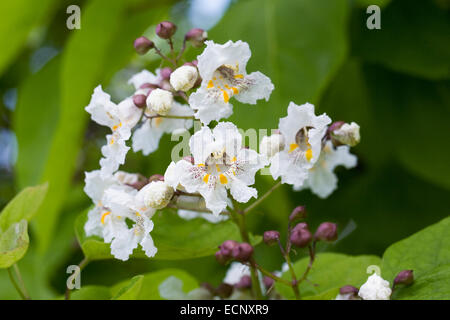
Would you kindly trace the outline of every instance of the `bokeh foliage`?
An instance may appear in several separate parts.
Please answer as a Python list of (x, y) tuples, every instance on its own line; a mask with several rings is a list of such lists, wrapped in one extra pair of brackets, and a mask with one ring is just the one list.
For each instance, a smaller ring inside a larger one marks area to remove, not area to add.
[[(285, 185), (249, 216), (249, 228), (257, 235), (268, 229), (280, 229), (284, 238), (287, 218), (292, 207), (300, 204), (307, 205), (310, 225), (314, 228), (323, 220), (338, 222), (341, 231), (347, 226), (356, 226), (355, 230), (336, 244), (321, 249), (349, 254), (381, 255), (392, 244), (449, 215), (450, 153), (448, 149), (450, 104), (450, 5), (446, 0), (407, 1), (289, 0), (240, 0), (234, 2), (219, 23), (209, 32), (210, 38), (218, 42), (240, 39), (249, 43), (253, 54), (248, 66), (249, 71), (259, 70), (272, 78), (276, 88), (269, 102), (262, 102), (255, 106), (242, 105), (234, 101), (234, 115), (229, 119), (242, 128), (276, 128), (290, 101), (315, 103), (318, 112), (327, 112), (334, 120), (355, 121), (361, 125), (362, 142), (354, 150), (359, 160), (358, 168), (348, 171), (338, 169), (339, 189), (326, 200), (319, 199), (308, 191), (296, 193)], [(97, 169), (105, 131), (90, 122), (84, 109), (96, 84), (113, 91), (118, 72), (131, 64), (136, 71), (143, 66), (157, 67), (154, 54), (148, 59), (139, 57), (133, 52), (132, 41), (161, 20), (177, 17), (176, 23), (186, 24), (172, 10), (177, 1), (123, 0), (59, 1), (45, 0), (36, 8), (26, 0), (1, 2), (0, 40), (6, 44), (0, 55), (0, 94), (11, 88), (19, 88), (16, 109), (12, 111), (1, 105), (0, 127), (14, 130), (18, 143), (18, 159), (12, 172), (1, 172), (0, 203), (4, 204), (26, 186), (49, 182), (48, 194), (31, 225), (29, 250), (19, 264), (31, 295), (36, 298), (60, 297), (65, 288), (66, 266), (80, 262), (83, 254), (76, 240), (74, 227), (76, 219), (90, 204), (82, 190), (84, 171)], [(217, 264), (212, 256), (200, 256), (182, 262), (138, 259), (127, 262), (108, 260), (91, 263), (83, 273), (83, 285), (101, 286), (86, 288), (86, 294), (115, 296), (114, 285), (131, 277), (168, 268), (180, 268), (194, 276), (198, 282), (209, 281), (217, 285), (222, 279), (226, 268)], [(147, 174), (161, 173), (169, 162), (169, 152), (174, 143), (166, 136), (161, 141), (160, 151), (145, 158), (140, 154), (129, 155), (126, 170)], [(45, 46), (57, 47), (58, 54), (36, 72), (30, 71), (29, 62), (36, 49)], [(278, 251), (260, 246), (256, 250), (257, 259), (269, 270), (279, 270), (282, 262)], [(71, 31), (65, 28), (66, 6), (78, 3), (82, 9), (82, 29)], [(365, 8), (369, 3), (382, 5), (381, 30), (367, 30)], [(0, 298), (18, 298), (4, 271), (0, 270)], [(271, 186), (271, 180), (261, 175), (257, 180), (262, 192)], [(123, 292), (143, 284), (148, 276), (135, 279)], [(437, 265), (434, 272), (438, 278), (443, 274)], [(193, 57), (200, 52), (194, 50), (188, 53)]]

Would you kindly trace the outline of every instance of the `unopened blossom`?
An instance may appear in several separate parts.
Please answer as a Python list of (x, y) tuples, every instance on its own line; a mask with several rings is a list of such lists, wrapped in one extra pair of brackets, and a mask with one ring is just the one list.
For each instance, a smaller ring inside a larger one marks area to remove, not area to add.
[(360, 287), (358, 294), (362, 299), (367, 300), (389, 300), (392, 292), (389, 282), (385, 280), (375, 273), (373, 275), (369, 276), (368, 280)]
[(337, 182), (338, 180), (334, 170), (337, 166), (343, 166), (348, 169), (355, 167), (357, 163), (357, 157), (353, 155), (349, 152), (349, 147), (344, 145), (342, 146), (334, 147), (331, 141), (327, 141), (320, 154), (319, 159), (309, 171), (309, 175), (302, 185), (294, 185), (294, 189), (296, 191), (308, 188), (315, 194), (321, 198), (327, 198), (337, 187)]
[(223, 118), (227, 118), (232, 114), (233, 108), (229, 101), (234, 96), (239, 102), (252, 104), (256, 104), (257, 100), (262, 99), (268, 100), (274, 87), (270, 79), (260, 72), (254, 72), (248, 75), (246, 71), (246, 66), (251, 54), (248, 44), (239, 40), (236, 42), (229, 41), (224, 44), (217, 44), (212, 41), (205, 41), (206, 47), (202, 54), (198, 58), (198, 69), (202, 82), (200, 88), (190, 96), (189, 101), (192, 108), (197, 111), (195, 116), (204, 124), (208, 124), (214, 120), (218, 121)]
[(172, 107), (174, 101), (173, 98), (173, 94), (169, 91), (161, 89), (157, 88), (159, 89), (152, 90), (147, 98), (147, 105), (150, 109), (158, 114), (163, 115), (167, 115)]
[(314, 112), (314, 105), (307, 103), (299, 106), (292, 102), (288, 105), (288, 113), (287, 117), (281, 118), (279, 122), (279, 129), (284, 138), (285, 148), (272, 157), (270, 171), (274, 179), (281, 177), (281, 182), (299, 186), (308, 178), (308, 172), (318, 160), (322, 149), (322, 139), (326, 132), (327, 126), (332, 120), (325, 114), (316, 116)]
[(143, 192), (143, 198), (145, 206), (151, 207), (157, 209), (161, 209), (167, 206), (171, 199), (174, 193), (173, 188), (163, 181), (152, 181), (140, 190)]
[(339, 142), (346, 145), (352, 146), (352, 147), (356, 145), (360, 142), (360, 128), (358, 124), (354, 122), (349, 123), (351, 124), (345, 123), (340, 127), (340, 128), (333, 131), (332, 134), (333, 138)]
[(205, 200), (206, 206), (213, 214), (218, 215), (227, 207), (227, 189), (230, 190), (231, 196), (239, 202), (244, 203), (257, 196), (257, 189), (250, 187), (254, 182), (256, 172), (265, 166), (264, 159), (256, 151), (242, 147), (242, 137), (235, 125), (229, 122), (221, 122), (212, 131), (209, 127), (204, 127), (192, 136), (189, 143), (194, 163), (183, 159), (169, 166), (166, 173), (168, 177), (165, 181), (175, 188), (180, 184), (187, 192), (192, 193), (198, 192)]
[(170, 74), (170, 83), (176, 91), (187, 91), (191, 89), (195, 84), (197, 80), (198, 75), (197, 68), (187, 65), (185, 65), (178, 68)]
[(260, 153), (265, 156), (269, 159), (279, 152), (284, 149), (285, 145), (284, 144), (284, 138), (281, 134), (275, 133), (269, 136), (264, 136), (260, 144)]
[[(161, 138), (164, 133), (172, 133), (180, 129), (189, 130), (193, 125), (193, 120), (191, 119), (159, 117), (149, 119), (145, 119), (141, 126), (134, 132), (132, 139), (132, 147), (135, 152), (142, 151), (145, 156), (157, 150)], [(193, 110), (186, 105), (184, 105), (174, 102), (167, 116), (181, 116), (190, 117), (194, 115)], [(149, 116), (156, 116), (156, 113), (145, 113)]]

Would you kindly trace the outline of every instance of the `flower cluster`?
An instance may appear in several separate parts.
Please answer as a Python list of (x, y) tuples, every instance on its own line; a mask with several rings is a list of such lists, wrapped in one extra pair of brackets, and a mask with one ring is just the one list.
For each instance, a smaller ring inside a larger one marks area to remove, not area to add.
[[(156, 36), (169, 42), (171, 53), (166, 55), (147, 37), (136, 38), (134, 46), (138, 54), (157, 53), (162, 59), (161, 67), (153, 72), (142, 70), (131, 77), (128, 82), (134, 92), (118, 104), (111, 101), (111, 97), (99, 86), (95, 89), (86, 111), (90, 113), (92, 120), (111, 129), (101, 150), (100, 170), (86, 172), (85, 191), (94, 203), (85, 226), (86, 235), (102, 237), (106, 243), (111, 243), (111, 253), (118, 259), (127, 260), (139, 244), (149, 258), (158, 253), (150, 234), (153, 228), (152, 218), (156, 211), (168, 207), (179, 210), (179, 216), (187, 218), (202, 217), (215, 224), (228, 218), (236, 203), (246, 203), (259, 197), (255, 186), (255, 173), (268, 166), (274, 179), (293, 186), (294, 190), (309, 189), (320, 197), (327, 197), (337, 187), (337, 178), (333, 171), (339, 164), (349, 168), (356, 166), (356, 158), (348, 149), (359, 142), (359, 127), (356, 123), (332, 122), (326, 114), (316, 115), (313, 104), (297, 105), (291, 101), (287, 109), (287, 116), (280, 119), (277, 132), (262, 139), (258, 151), (245, 146), (240, 131), (233, 123), (226, 121), (233, 113), (233, 98), (240, 103), (253, 105), (262, 99), (269, 100), (274, 87), (269, 77), (257, 71), (248, 73), (246, 68), (251, 55), (249, 45), (242, 41), (229, 41), (221, 45), (208, 40), (205, 30), (193, 29), (186, 33), (180, 52), (175, 52), (172, 37), (178, 29), (173, 23), (166, 21), (157, 25)], [(190, 154), (169, 163), (165, 174), (150, 177), (118, 171), (130, 149), (148, 155), (156, 151), (163, 133), (190, 132), (195, 121), (201, 126), (189, 139)], [(228, 254), (223, 253), (223, 259), (232, 259), (247, 262), (253, 250), (249, 243), (235, 244)], [(309, 241), (324, 240), (310, 234), (307, 227), (297, 227), (291, 234), (291, 242), (301, 247), (308, 245)], [(183, 54), (188, 43), (196, 48), (205, 47), (195, 61), (185, 61)], [(330, 226), (324, 226), (320, 235), (329, 238)]]

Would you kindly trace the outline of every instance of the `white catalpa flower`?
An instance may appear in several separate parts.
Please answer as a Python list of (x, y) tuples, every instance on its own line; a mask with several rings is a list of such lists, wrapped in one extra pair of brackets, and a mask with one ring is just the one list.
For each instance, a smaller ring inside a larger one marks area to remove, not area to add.
[(333, 172), (336, 167), (341, 165), (348, 169), (356, 166), (357, 162), (357, 157), (349, 153), (349, 146), (343, 146), (333, 147), (332, 141), (328, 141), (323, 148), (318, 160), (315, 164), (309, 171), (309, 175), (303, 185), (294, 185), (294, 190), (298, 191), (303, 189), (308, 188), (315, 194), (322, 198), (328, 197), (337, 187), (337, 178), (334, 172)]
[(171, 73), (170, 78), (170, 83), (176, 91), (187, 91), (191, 89), (195, 84), (198, 77), (198, 73), (196, 68), (192, 66), (185, 65), (178, 68), (173, 72)]
[(256, 151), (242, 147), (242, 138), (236, 126), (229, 122), (219, 123), (212, 131), (209, 127), (204, 127), (193, 135), (190, 140), (190, 147), (193, 158), (193, 163), (185, 160), (180, 160), (176, 164), (172, 163), (167, 169), (165, 181), (175, 189), (180, 184), (187, 192), (192, 193), (198, 192), (205, 200), (207, 208), (217, 215), (227, 207), (227, 188), (235, 200), (244, 203), (257, 196), (257, 189), (248, 186), (254, 184), (256, 172), (265, 166), (265, 161)]
[(270, 171), (275, 180), (281, 176), (282, 183), (297, 185), (302, 185), (308, 176), (308, 172), (319, 158), (322, 146), (322, 139), (326, 132), (327, 126), (332, 120), (325, 114), (318, 116), (314, 115), (314, 105), (307, 103), (299, 106), (291, 102), (288, 107), (288, 113), (287, 117), (281, 118), (279, 122), (279, 129), (284, 138), (285, 148), (272, 157)]
[(160, 74), (160, 69), (157, 69), (155, 74), (145, 69), (140, 72), (134, 75), (128, 80), (128, 84), (132, 84), (134, 86), (135, 90), (139, 90), (145, 84), (152, 84), (156, 85), (162, 80)]
[[(134, 133), (132, 139), (132, 147), (135, 152), (142, 150), (143, 154), (147, 155), (157, 150), (161, 138), (164, 133), (172, 133), (181, 129), (189, 130), (193, 125), (193, 119), (181, 119), (173, 118), (157, 117), (150, 119), (146, 119), (138, 129)], [(170, 116), (193, 116), (194, 114), (193, 110), (186, 105), (182, 105), (174, 101), (172, 107), (167, 115)], [(153, 116), (157, 113), (151, 113), (147, 116)]]
[(189, 103), (196, 112), (196, 118), (201, 120), (201, 122), (207, 125), (213, 120), (218, 121), (223, 118), (228, 118), (232, 113), (232, 105), (228, 102), (233, 96), (239, 101), (243, 103), (256, 104), (257, 100), (264, 98), (267, 102), (274, 87), (270, 79), (258, 71), (247, 75), (246, 68), (247, 63), (251, 56), (251, 52), (247, 43), (240, 41), (235, 42), (229, 41), (222, 45), (210, 41), (206, 41), (206, 47), (204, 51), (198, 58), (198, 68), (202, 81), (200, 88), (190, 96)]
[(264, 136), (260, 144), (260, 153), (265, 156), (269, 159), (279, 152), (284, 149), (285, 145), (284, 144), (284, 137), (280, 134), (275, 133), (270, 136)]
[(392, 292), (389, 282), (385, 280), (375, 273), (373, 275), (369, 276), (368, 280), (360, 287), (358, 295), (365, 300), (389, 300)]
[(230, 285), (234, 285), (238, 283), (242, 277), (246, 275), (250, 276), (251, 275), (249, 267), (241, 263), (237, 262), (232, 262), (229, 268), (223, 281), (223, 282), (228, 284)]

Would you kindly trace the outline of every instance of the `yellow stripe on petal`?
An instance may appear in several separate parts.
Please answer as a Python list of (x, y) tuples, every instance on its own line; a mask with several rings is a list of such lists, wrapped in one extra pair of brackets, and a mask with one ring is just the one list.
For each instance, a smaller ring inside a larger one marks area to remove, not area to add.
[(206, 165), (202, 163), (199, 164), (197, 164), (197, 167), (203, 167)]
[(308, 162), (309, 161), (311, 160), (313, 156), (312, 151), (312, 149), (307, 149), (306, 154), (305, 152), (305, 156)]
[(210, 174), (206, 174), (203, 178), (204, 179), (202, 179), (205, 184), (207, 184), (208, 183)]
[(223, 184), (227, 184), (228, 180), (226, 176), (224, 174), (220, 174), (219, 177), (220, 183)]
[(290, 143), (290, 147), (288, 152), (290, 153), (292, 152), (299, 147), (299, 145), (295, 143), (291, 144)]
[(234, 75), (234, 78), (239, 79), (243, 79), (244, 77), (245, 76), (241, 74), (238, 74)]
[(223, 94), (223, 98), (225, 103), (229, 103), (228, 102), (230, 98), (228, 92), (224, 90), (222, 90)]
[(214, 87), (214, 84), (212, 80), (209, 80), (207, 87), (208, 89)]
[(232, 162), (236, 162), (237, 159), (235, 155), (231, 160)]
[(101, 217), (101, 223), (104, 224), (104, 221), (107, 216), (111, 214), (112, 213), (108, 211), (108, 212), (103, 213)]
[(238, 94), (239, 92), (239, 90), (235, 87), (233, 87), (231, 88), (234, 94)]
[(217, 172), (221, 172), (220, 168), (218, 164), (216, 164), (216, 168)]

